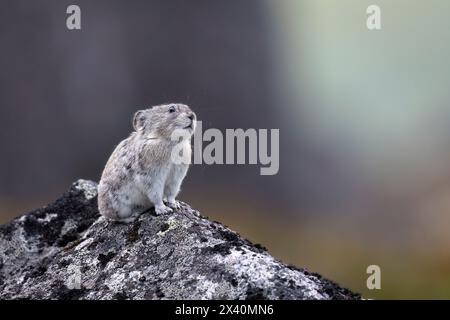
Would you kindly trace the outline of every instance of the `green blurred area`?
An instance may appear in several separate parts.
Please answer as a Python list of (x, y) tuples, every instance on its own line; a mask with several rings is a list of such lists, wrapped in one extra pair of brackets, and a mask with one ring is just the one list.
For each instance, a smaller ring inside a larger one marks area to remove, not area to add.
[[(360, 292), (367, 298), (450, 298), (450, 238), (449, 234), (450, 224), (450, 73), (450, 2), (437, 0), (427, 1), (408, 1), (326, 0), (284, 1), (271, 3), (278, 32), (276, 53), (279, 58), (280, 100), (286, 111), (286, 120), (314, 145), (338, 155), (344, 175), (349, 179), (344, 189), (354, 183), (355, 188), (323, 212), (306, 214), (309, 223), (281, 220), (279, 228), (284, 231), (270, 239), (290, 238), (282, 243), (267, 242), (276, 255), (296, 264), (308, 266)], [(370, 32), (365, 26), (366, 9), (371, 3), (381, 7), (382, 30)], [(367, 290), (365, 283), (367, 277), (365, 270), (369, 264), (380, 265), (382, 273), (382, 290)], [(324, 187), (324, 199), (332, 197)], [(290, 247), (294, 242), (299, 250)]]

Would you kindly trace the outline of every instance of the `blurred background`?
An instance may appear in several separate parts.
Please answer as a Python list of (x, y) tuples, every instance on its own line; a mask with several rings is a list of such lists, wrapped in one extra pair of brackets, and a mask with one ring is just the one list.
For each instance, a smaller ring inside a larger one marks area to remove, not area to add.
[[(280, 172), (274, 176), (260, 176), (258, 165), (194, 165), (186, 178), (180, 198), (211, 218), (221, 221), (251, 240), (265, 245), (271, 254), (286, 262), (318, 272), (370, 298), (450, 298), (450, 2), (439, 0), (350, 0), (210, 1), (40, 0), (3, 0), (0, 15), (0, 223), (53, 201), (79, 178), (98, 180), (107, 159), (117, 143), (130, 133), (132, 113), (137, 109), (165, 102), (185, 102), (195, 110), (205, 128), (280, 128)], [(366, 27), (366, 7), (377, 3), (382, 9), (382, 31), (369, 31)], [(82, 31), (69, 31), (66, 27), (66, 9), (71, 3), (81, 6)], [(366, 268), (373, 263), (381, 267), (381, 290), (368, 290)]]

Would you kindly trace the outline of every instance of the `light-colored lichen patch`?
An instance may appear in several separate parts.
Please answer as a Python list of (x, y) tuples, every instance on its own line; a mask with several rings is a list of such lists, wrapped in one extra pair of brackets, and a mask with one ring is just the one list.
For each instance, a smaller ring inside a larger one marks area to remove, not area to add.
[(92, 181), (87, 180), (79, 179), (74, 185), (76, 189), (83, 191), (83, 193), (86, 199), (89, 200), (97, 196), (97, 184), (92, 182)]

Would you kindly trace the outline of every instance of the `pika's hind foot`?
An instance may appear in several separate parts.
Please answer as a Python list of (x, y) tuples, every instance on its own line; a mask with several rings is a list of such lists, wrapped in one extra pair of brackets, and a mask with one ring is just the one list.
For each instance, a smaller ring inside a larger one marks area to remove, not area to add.
[(161, 205), (155, 206), (155, 211), (157, 215), (166, 214), (173, 212), (173, 209), (163, 204)]
[(181, 204), (176, 200), (168, 200), (167, 202), (167, 206), (168, 206), (173, 209), (176, 210), (182, 209), (181, 208)]

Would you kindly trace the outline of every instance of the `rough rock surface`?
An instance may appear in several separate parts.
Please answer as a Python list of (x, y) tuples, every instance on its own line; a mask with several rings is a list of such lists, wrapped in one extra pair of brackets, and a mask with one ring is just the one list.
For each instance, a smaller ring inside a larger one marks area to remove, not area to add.
[(181, 209), (171, 214), (158, 216), (151, 210), (141, 215), (134, 223), (126, 224), (110, 222), (99, 216), (97, 209), (96, 183), (80, 179), (59, 199), (52, 204), (22, 216), (0, 227), (0, 299), (313, 299), (357, 299), (359, 296), (318, 275), (284, 264), (270, 256), (262, 246), (253, 244), (219, 223), (210, 221), (184, 203)]

